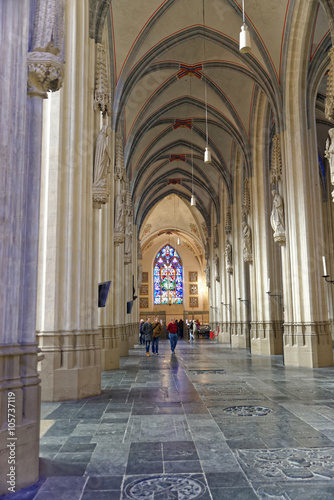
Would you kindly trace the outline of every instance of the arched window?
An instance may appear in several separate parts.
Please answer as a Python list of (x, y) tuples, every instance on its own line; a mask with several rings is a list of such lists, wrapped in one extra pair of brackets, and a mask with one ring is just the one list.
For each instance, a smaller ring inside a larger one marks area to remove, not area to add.
[(179, 255), (174, 248), (169, 245), (167, 245), (161, 249), (156, 256), (154, 264), (154, 305), (167, 304), (183, 304), (183, 276), (182, 263)]

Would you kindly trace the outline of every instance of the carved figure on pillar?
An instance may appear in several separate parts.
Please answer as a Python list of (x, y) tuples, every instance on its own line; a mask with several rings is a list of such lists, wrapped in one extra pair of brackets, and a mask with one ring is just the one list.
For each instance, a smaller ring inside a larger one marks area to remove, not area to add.
[(214, 231), (214, 248), (218, 248), (219, 246), (219, 237), (218, 230), (218, 226), (216, 223)]
[(132, 222), (130, 217), (128, 217), (127, 220), (125, 230), (125, 240), (124, 251), (125, 255), (131, 258), (132, 248), (132, 233), (133, 235), (132, 226)]
[(141, 247), (141, 243), (139, 239), (137, 242), (137, 250), (138, 260), (142, 260), (143, 259)]
[(215, 280), (218, 282), (220, 282), (219, 267), (219, 258), (217, 254), (215, 257), (214, 263), (215, 265)]
[(243, 232), (243, 253), (244, 261), (247, 262), (251, 263), (252, 261), (252, 250), (251, 231), (250, 227), (245, 220), (242, 224)]
[(284, 211), (283, 200), (278, 191), (274, 190), (272, 191), (273, 201), (273, 205), (271, 214), (270, 219), (271, 225), (274, 231), (274, 238), (275, 242), (285, 243), (285, 230)]
[(60, 89), (62, 85), (64, 77), (64, 0), (37, 0), (32, 39), (31, 48), (27, 58), (28, 64), (28, 94), (32, 97), (36, 96), (42, 98), (47, 98), (47, 92), (50, 91), (54, 92)]
[(124, 235), (124, 220), (125, 204), (125, 200), (126, 192), (123, 190), (117, 195), (115, 205), (115, 220), (114, 227), (115, 233), (120, 233)]
[[(324, 155), (327, 159), (329, 163), (331, 175), (331, 182), (333, 186), (334, 184), (334, 128), (330, 128), (328, 132), (329, 137), (327, 138), (326, 143), (325, 155)], [(332, 192), (332, 198), (333, 196), (333, 192)]]
[(206, 270), (205, 268), (206, 280), (206, 285), (207, 287), (211, 287), (210, 272), (210, 268), (209, 261), (207, 261)]
[(225, 250), (225, 255), (226, 271), (230, 274), (234, 273), (233, 272), (232, 261), (232, 246), (229, 240), (226, 241)]
[(108, 151), (108, 136), (111, 130), (105, 123), (102, 128), (98, 136), (96, 144), (94, 165), (93, 182), (93, 202), (98, 205), (98, 209), (103, 204), (107, 203), (110, 194), (107, 175), (109, 171), (110, 161), (110, 157)]
[(137, 273), (137, 284), (139, 288), (142, 284), (142, 264), (140, 264), (142, 263), (138, 264)]

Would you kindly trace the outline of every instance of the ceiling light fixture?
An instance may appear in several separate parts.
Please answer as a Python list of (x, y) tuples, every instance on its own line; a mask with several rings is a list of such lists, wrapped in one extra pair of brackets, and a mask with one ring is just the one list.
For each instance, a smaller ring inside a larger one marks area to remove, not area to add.
[[(206, 134), (206, 145), (204, 153), (204, 162), (207, 163), (211, 163), (211, 152), (208, 143), (209, 143), (208, 130), (208, 122), (207, 101), (207, 90), (206, 79), (204, 79), (205, 101), (205, 112)], [(206, 56), (205, 37), (205, 8), (204, 1), (206, 0), (203, 0), (203, 17), (204, 39), (204, 63), (206, 60)], [(203, 74), (203, 78), (205, 78), (204, 76)]]
[(248, 30), (248, 26), (245, 23), (245, 17), (244, 0), (242, 0), (243, 20), (243, 24), (241, 28), (241, 31), (239, 35), (239, 51), (242, 53), (247, 53), (251, 51), (251, 39), (250, 34)]

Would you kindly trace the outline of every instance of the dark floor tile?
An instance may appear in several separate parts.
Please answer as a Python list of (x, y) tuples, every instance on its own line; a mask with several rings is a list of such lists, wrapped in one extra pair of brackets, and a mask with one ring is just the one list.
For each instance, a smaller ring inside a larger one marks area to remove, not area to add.
[(266, 449), (267, 447), (263, 440), (259, 438), (254, 438), (248, 437), (250, 438), (238, 439), (227, 439), (226, 442), (229, 447), (233, 450), (240, 449)]
[(40, 460), (39, 467), (40, 477), (63, 476), (83, 476), (85, 472), (87, 465), (86, 463), (79, 463), (81, 464), (76, 463), (58, 462), (54, 460), (50, 460), (41, 458)]
[(66, 444), (77, 444), (90, 443), (92, 438), (92, 436), (90, 435), (83, 435), (81, 436), (70, 436), (66, 442)]
[(88, 452), (92, 453), (96, 447), (96, 443), (70, 443), (67, 441), (63, 446), (61, 449), (61, 453), (81, 453)]
[(147, 462), (131, 462), (127, 464), (126, 471), (126, 475), (143, 474), (162, 474), (163, 472), (163, 463), (161, 462), (149, 462), (145, 461)]
[(80, 422), (80, 420), (74, 419), (76, 420), (71, 420), (61, 419), (63, 420), (56, 421), (44, 435), (43, 437), (62, 436), (69, 436), (74, 430)]
[(186, 461), (170, 461), (164, 462), (164, 467), (165, 473), (197, 473), (202, 472), (202, 470), (201, 463), (197, 460), (190, 460)]
[(258, 500), (258, 497), (251, 488), (209, 488), (212, 496), (212, 500)]
[(233, 488), (248, 487), (249, 485), (243, 473), (233, 472), (227, 473), (206, 473), (206, 477), (208, 484), (210, 488)]
[(151, 452), (155, 451), (159, 451), (162, 449), (161, 446), (161, 442), (156, 442), (158, 441), (152, 442), (135, 442), (131, 443), (130, 448), (130, 453), (135, 451), (149, 454)]
[(119, 490), (121, 487), (123, 479), (123, 476), (91, 476), (88, 480), (85, 488), (85, 492), (90, 491), (94, 491), (99, 490), (97, 491), (112, 490)]
[(130, 451), (128, 458), (128, 463), (147, 462), (162, 461), (163, 457), (162, 456), (162, 450), (157, 450), (153, 451), (148, 452), (144, 451)]

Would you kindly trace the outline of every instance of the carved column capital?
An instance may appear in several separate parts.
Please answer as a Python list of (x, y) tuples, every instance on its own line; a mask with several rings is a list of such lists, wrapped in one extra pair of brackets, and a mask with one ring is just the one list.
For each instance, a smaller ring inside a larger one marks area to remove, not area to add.
[(49, 52), (34, 51), (28, 53), (28, 95), (34, 97), (47, 98), (47, 92), (50, 91), (54, 92), (60, 89), (62, 86), (64, 78), (64, 64), (59, 57)]

